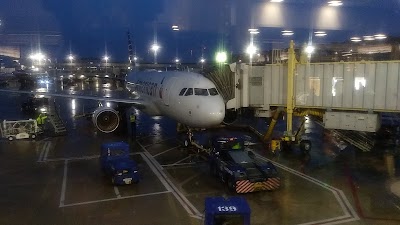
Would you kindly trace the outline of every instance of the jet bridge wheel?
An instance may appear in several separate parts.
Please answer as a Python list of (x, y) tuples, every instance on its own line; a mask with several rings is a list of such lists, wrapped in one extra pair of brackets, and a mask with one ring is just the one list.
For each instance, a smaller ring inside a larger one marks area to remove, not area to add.
[(191, 144), (188, 138), (185, 138), (183, 145), (184, 143), (184, 147), (189, 147)]
[(305, 152), (303, 153), (307, 153), (311, 150), (312, 146), (311, 141), (307, 140), (302, 140), (300, 143), (300, 147), (301, 151)]
[(229, 177), (227, 181), (228, 189), (233, 192), (234, 191), (236, 191), (236, 184), (234, 180), (235, 179), (230, 178)]

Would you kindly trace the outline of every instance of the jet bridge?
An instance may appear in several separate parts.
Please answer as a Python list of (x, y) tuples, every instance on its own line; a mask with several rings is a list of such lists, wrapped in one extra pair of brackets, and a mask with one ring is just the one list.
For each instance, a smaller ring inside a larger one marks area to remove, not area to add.
[(262, 117), (270, 117), (270, 108), (276, 106), (287, 107), (290, 103), (294, 109), (318, 109), (324, 111), (324, 124), (326, 128), (374, 132), (380, 128), (380, 121), (379, 112), (400, 112), (400, 61), (368, 61), (324, 63), (297, 63), (294, 59), (293, 84), (293, 96), (289, 97), (291, 88), (288, 88), (288, 64), (271, 64), (259, 66), (244, 64), (232, 64), (236, 85), (234, 98), (227, 102), (227, 109), (237, 109), (243, 107), (251, 107), (256, 108), (256, 115)]

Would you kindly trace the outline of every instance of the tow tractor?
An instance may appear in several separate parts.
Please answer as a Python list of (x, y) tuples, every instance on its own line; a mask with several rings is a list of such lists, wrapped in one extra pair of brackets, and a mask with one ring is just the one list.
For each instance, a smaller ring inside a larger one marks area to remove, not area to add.
[(275, 167), (271, 162), (267, 162), (256, 159), (254, 153), (251, 151), (245, 151), (244, 146), (244, 140), (236, 137), (214, 137), (211, 142), (211, 148), (209, 155), (210, 170), (211, 174), (221, 179), (225, 183), (226, 183), (229, 189), (237, 193), (246, 193), (267, 190), (269, 191), (278, 189), (280, 186), (280, 179), (277, 171)]
[(130, 158), (129, 151), (129, 144), (122, 142), (111, 142), (102, 144), (101, 149), (101, 154), (100, 159), (101, 167), (103, 171), (107, 176), (111, 178), (111, 183), (117, 185), (121, 185), (135, 183), (139, 183), (139, 177), (137, 165), (135, 161)]
[(207, 197), (205, 200), (205, 212), (204, 225), (250, 225), (250, 217), (251, 211), (249, 206), (245, 198), (241, 197), (232, 197), (227, 199), (223, 197)]

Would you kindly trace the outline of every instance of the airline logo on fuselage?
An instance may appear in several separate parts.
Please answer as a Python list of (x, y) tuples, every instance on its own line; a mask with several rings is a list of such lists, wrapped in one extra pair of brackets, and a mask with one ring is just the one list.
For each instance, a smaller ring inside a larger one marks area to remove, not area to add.
[[(157, 96), (157, 94), (158, 84), (154, 82), (151, 82), (138, 80), (135, 86), (136, 91), (140, 93), (155, 97)], [(161, 89), (160, 87), (160, 91), (161, 93)]]

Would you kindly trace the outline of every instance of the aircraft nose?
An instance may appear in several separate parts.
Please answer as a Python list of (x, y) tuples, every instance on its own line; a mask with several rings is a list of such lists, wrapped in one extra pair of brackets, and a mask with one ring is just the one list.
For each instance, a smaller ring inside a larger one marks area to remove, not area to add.
[(221, 97), (221, 99), (217, 99), (212, 103), (214, 104), (210, 104), (207, 106), (208, 110), (207, 117), (205, 121), (209, 121), (209, 126), (216, 126), (222, 123), (225, 116), (225, 106), (224, 102)]

